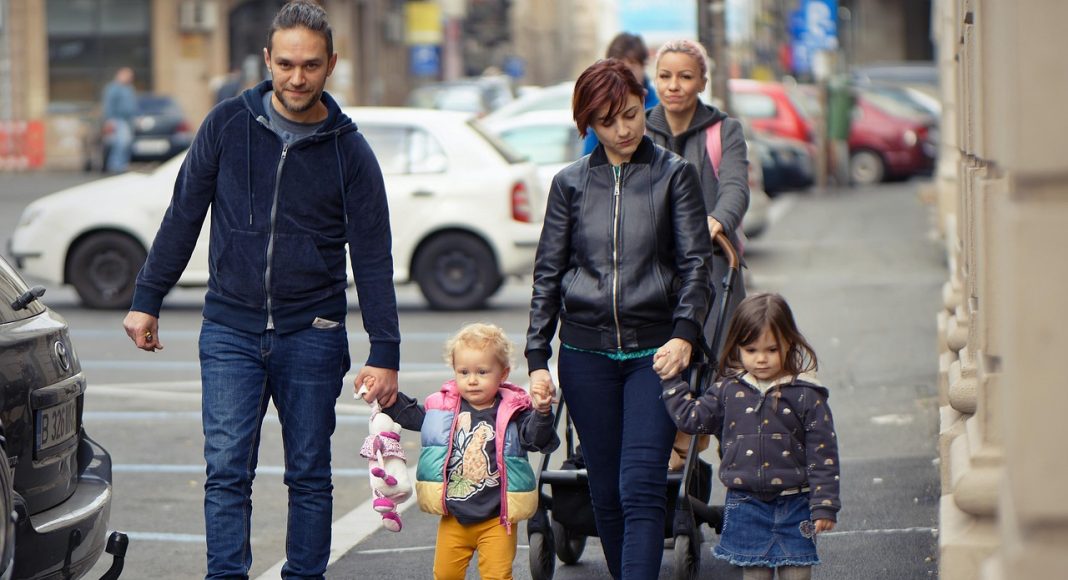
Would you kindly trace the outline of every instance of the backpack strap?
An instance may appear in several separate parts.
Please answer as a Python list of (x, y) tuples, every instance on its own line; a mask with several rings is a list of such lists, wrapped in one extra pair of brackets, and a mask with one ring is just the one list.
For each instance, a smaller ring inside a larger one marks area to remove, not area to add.
[(706, 130), (706, 150), (712, 164), (714, 174), (718, 181), (719, 169), (723, 150), (721, 133), (722, 121), (719, 121)]

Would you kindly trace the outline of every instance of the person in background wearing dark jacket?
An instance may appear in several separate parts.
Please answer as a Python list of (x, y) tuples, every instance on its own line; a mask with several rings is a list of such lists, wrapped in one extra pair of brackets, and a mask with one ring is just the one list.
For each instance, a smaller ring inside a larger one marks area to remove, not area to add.
[(346, 242), (349, 249), (364, 325), (370, 340), (370, 354), (355, 384), (374, 383), (364, 399), (388, 406), (396, 400), (399, 338), (388, 209), (382, 174), (375, 157), (363, 136), (323, 88), (337, 60), (325, 11), (312, 1), (298, 0), (284, 5), (273, 21), (263, 56), (273, 78), (215, 107), (205, 119), (182, 165), (170, 204), (137, 281), (132, 307), (123, 324), (138, 348), (151, 352), (163, 348), (157, 327), (162, 300), (178, 280), (194, 248), (207, 212), (211, 209), (210, 274), (199, 346), (202, 378), (202, 412), (206, 458), (205, 511), (207, 545), (207, 578), (247, 578), (251, 563), (251, 487), (255, 473), (262, 420), (272, 400), (279, 416), (285, 453), (284, 482), (289, 490), (286, 562), (281, 570), (284, 578), (324, 578), (329, 555), (332, 517), (331, 438), (336, 422), (334, 406), (350, 363), (346, 329)]
[(538, 504), (537, 477), (527, 458), (527, 451), (551, 452), (560, 444), (553, 425), (551, 384), (533, 385), (530, 394), (508, 381), (514, 345), (497, 325), (477, 323), (464, 326), (446, 345), (445, 357), (455, 376), (427, 399), (424, 408), (404, 393), (398, 393), (397, 404), (382, 410), (405, 429), (421, 431), (422, 448), (419, 460), (417, 490), (419, 505), (426, 512), (441, 516), (437, 532), (433, 576), (437, 580), (463, 580), (471, 558), (477, 552), (480, 579), (510, 580), (517, 547), (517, 529), (512, 525), (533, 516)]
[[(645, 91), (645, 98), (644, 103), (647, 110), (657, 105), (659, 101), (655, 90), (645, 70), (649, 55), (648, 51), (640, 35), (625, 32), (621, 32), (612, 39), (606, 50), (606, 58), (614, 58), (623, 61), (642, 84)], [(596, 133), (591, 131), (587, 133), (583, 145), (583, 155), (591, 154), (599, 142)]]
[(737, 308), (728, 330), (720, 362), (725, 378), (694, 399), (686, 382), (676, 379), (663, 382), (663, 397), (672, 419), (685, 432), (715, 434), (720, 440), (722, 459), (719, 477), (727, 489), (722, 535), (713, 555), (744, 568), (743, 580), (771, 580), (777, 569), (779, 580), (809, 580), (812, 566), (820, 563), (816, 550), (815, 535), (834, 529), (840, 507), (838, 445), (826, 388), (816, 381), (817, 358), (813, 350), (798, 329), (789, 306), (779, 294), (763, 293), (748, 297)]
[(561, 345), (558, 368), (563, 396), (582, 443), (598, 534), (613, 578), (644, 580), (657, 577), (663, 553), (666, 508), (667, 462), (676, 429), (660, 401), (660, 380), (676, 376), (687, 367), (712, 295), (707, 259), (712, 253), (698, 177), (693, 167), (680, 157), (653, 144), (645, 135), (644, 88), (622, 61), (607, 58), (586, 69), (576, 82), (572, 110), (580, 135), (592, 129), (601, 141), (595, 151), (560, 171), (552, 182), (534, 268), (532, 301), (526, 352), (532, 387), (553, 384), (548, 365), (558, 322)]
[[(656, 87), (661, 99), (660, 104), (647, 111), (647, 129), (654, 142), (683, 156), (698, 169), (706, 208), (709, 233), (713, 236), (719, 232), (725, 233), (735, 248), (741, 251), (741, 222), (749, 203), (747, 147), (741, 124), (713, 106), (703, 104), (698, 98), (708, 82), (708, 58), (703, 45), (689, 40), (673, 40), (662, 45), (657, 54), (655, 68)], [(738, 275), (733, 285), (730, 302), (726, 313), (719, 312), (721, 305), (718, 301), (714, 304), (703, 333), (710, 345), (718, 316), (730, 316), (736, 306), (745, 296), (744, 278)], [(673, 470), (682, 470), (691, 438), (681, 433), (675, 442), (670, 464)], [(716, 245), (712, 259), (712, 282), (718, 288), (728, 271), (728, 260)], [(720, 128), (721, 158), (717, 169), (713, 164), (707, 145), (710, 130), (719, 123)], [(708, 437), (701, 437), (697, 450), (707, 449)]]
[[(749, 204), (749, 191), (747, 147), (741, 123), (714, 107), (700, 102), (699, 96), (708, 82), (708, 56), (700, 44), (689, 40), (675, 40), (663, 44), (656, 56), (655, 83), (661, 102), (647, 112), (647, 127), (653, 142), (683, 156), (698, 169), (707, 212), (708, 231), (713, 235), (722, 231), (738, 249), (741, 239), (741, 223)], [(716, 123), (721, 124), (721, 158), (717, 172), (714, 168), (707, 147), (707, 133)], [(727, 270), (727, 260), (717, 247), (713, 262), (713, 284), (719, 284)], [(732, 310), (745, 296), (744, 282), (739, 278), (732, 291)]]

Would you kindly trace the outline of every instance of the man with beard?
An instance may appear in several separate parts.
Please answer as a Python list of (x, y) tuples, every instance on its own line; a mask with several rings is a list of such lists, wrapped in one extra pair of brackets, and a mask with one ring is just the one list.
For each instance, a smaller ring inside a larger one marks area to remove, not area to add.
[(329, 557), (332, 498), (330, 438), (336, 423), (334, 406), (350, 364), (346, 327), (346, 243), (371, 351), (355, 382), (371, 387), (364, 399), (390, 406), (396, 398), (400, 343), (394, 287), (388, 208), (381, 169), (366, 140), (323, 88), (336, 63), (330, 27), (323, 9), (309, 0), (295, 0), (278, 11), (268, 35), (264, 56), (272, 79), (216, 106), (207, 116), (186, 156), (169, 206), (138, 279), (132, 305), (123, 325), (137, 347), (150, 353), (163, 348), (157, 324), (163, 298), (177, 282), (193, 250), (207, 212), (211, 208), (210, 275), (199, 342), (202, 383), (202, 415), (206, 458), (205, 508), (208, 578), (247, 578), (251, 563), (251, 490), (257, 462), (261, 423), (272, 400), (281, 426), (285, 457), (284, 481), (289, 493), (285, 578), (323, 578)]

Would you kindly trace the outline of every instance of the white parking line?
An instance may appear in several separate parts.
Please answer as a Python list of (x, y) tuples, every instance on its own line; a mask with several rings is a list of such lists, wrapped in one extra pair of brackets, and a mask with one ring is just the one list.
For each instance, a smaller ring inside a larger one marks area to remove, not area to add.
[[(381, 529), (381, 519), (373, 509), (373, 496), (368, 500), (333, 523), (331, 530), (332, 538), (328, 566), (342, 557), (354, 546), (373, 533)], [(282, 567), (285, 562), (284, 558), (254, 580), (272, 580), (280, 577)], [(398, 513), (402, 513), (418, 502), (413, 497), (398, 507)], [(417, 468), (413, 465), (409, 467), (409, 479), (414, 483)]]

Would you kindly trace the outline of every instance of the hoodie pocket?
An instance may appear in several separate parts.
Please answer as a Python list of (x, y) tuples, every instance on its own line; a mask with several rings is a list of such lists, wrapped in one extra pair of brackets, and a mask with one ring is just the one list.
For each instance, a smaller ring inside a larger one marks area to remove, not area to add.
[(336, 281), (330, 273), (320, 251), (311, 236), (302, 234), (276, 234), (272, 260), (272, 295), (284, 299), (301, 297), (332, 286)]
[(248, 305), (257, 306), (263, 304), (265, 297), (263, 282), (263, 276), (267, 244), (267, 234), (260, 232), (231, 230), (211, 272), (212, 280), (223, 295)]

